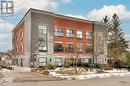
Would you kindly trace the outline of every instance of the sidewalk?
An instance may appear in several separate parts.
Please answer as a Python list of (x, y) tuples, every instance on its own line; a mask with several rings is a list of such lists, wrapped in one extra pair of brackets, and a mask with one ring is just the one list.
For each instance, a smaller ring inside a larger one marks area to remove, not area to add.
[(27, 82), (31, 81), (29, 82), (38, 81), (53, 81), (62, 80), (64, 79), (53, 77), (55, 76), (50, 76), (36, 73), (28, 72), (24, 72), (22, 73), (17, 73), (17, 75), (13, 80), (13, 82)]
[(55, 76), (50, 76), (36, 73), (30, 72), (17, 72), (9, 71), (11, 72), (2, 73), (3, 77), (3, 78), (0, 79), (5, 80), (9, 82), (27, 82), (40, 81), (55, 81), (62, 80), (64, 79), (53, 77)]

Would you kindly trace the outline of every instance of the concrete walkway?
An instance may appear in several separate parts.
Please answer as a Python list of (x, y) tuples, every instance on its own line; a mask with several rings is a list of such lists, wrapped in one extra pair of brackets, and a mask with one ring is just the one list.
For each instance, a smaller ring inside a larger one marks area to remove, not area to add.
[(27, 82), (40, 81), (51, 81), (62, 80), (60, 78), (56, 78), (52, 76), (45, 75), (31, 72), (11, 72), (13, 71), (9, 72), (3, 73), (2, 74), (4, 77), (0, 79), (5, 80), (9, 82)]

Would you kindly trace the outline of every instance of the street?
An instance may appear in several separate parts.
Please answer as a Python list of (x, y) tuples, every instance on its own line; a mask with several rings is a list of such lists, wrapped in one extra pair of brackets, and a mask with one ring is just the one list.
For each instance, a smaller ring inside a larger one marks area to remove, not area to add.
[[(38, 77), (47, 77), (40, 74), (30, 73), (23, 73), (7, 72), (9, 73), (5, 72), (7, 73), (3, 73), (4, 77), (0, 79), (0, 86), (130, 86), (130, 77), (115, 77), (107, 78), (97, 79), (81, 80), (53, 80), (49, 81), (42, 78), (42, 79)], [(18, 77), (30, 77), (35, 78), (33, 77), (40, 79), (38, 80), (34, 79), (29, 81), (23, 80), (20, 81), (19, 79), (18, 81)], [(15, 80), (16, 78), (17, 80)]]

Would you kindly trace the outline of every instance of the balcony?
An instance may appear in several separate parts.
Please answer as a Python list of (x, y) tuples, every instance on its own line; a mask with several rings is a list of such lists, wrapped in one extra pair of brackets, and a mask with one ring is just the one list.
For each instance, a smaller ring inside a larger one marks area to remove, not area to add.
[(85, 49), (85, 52), (87, 53), (91, 53), (95, 50), (91, 47), (89, 47)]
[(73, 48), (69, 48), (64, 50), (69, 53), (74, 53), (74, 49)]
[(88, 40), (92, 39), (92, 36), (86, 36), (86, 39), (90, 39)]
[(74, 36), (74, 34), (70, 34), (66, 33), (66, 37), (68, 37), (73, 38)]
[(83, 50), (77, 50), (77, 53), (82, 54), (83, 52)]
[(84, 38), (81, 36), (83, 35), (78, 34), (77, 33), (77, 38), (80, 39)]
[(54, 35), (57, 36), (64, 36), (64, 33), (62, 32), (54, 32)]

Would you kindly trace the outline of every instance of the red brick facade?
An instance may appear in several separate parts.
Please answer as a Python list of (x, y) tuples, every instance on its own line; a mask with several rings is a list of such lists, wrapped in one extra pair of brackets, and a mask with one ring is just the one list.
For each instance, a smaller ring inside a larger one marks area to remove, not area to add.
[[(83, 50), (82, 54), (93, 54), (93, 52), (89, 53), (86, 53), (85, 50), (86, 44), (92, 44), (93, 47), (93, 38), (91, 39), (86, 39), (86, 32), (91, 32), (93, 37), (93, 23), (91, 22), (92, 23), (88, 22), (89, 23), (84, 22), (76, 21), (63, 18), (61, 18), (55, 17), (54, 22), (54, 29), (55, 31), (55, 27), (59, 26), (60, 27), (61, 27), (64, 34), (65, 35), (61, 37), (59, 36), (54, 36), (54, 43), (61, 42), (62, 42), (62, 46), (64, 47), (64, 51), (62, 52), (55, 52), (55, 54), (67, 54), (67, 52), (65, 52), (66, 43), (68, 42), (73, 43), (74, 49), (74, 53), (68, 53), (71, 54), (75, 54), (76, 56), (77, 52), (77, 49), (76, 44), (79, 43), (83, 43)], [(74, 36), (75, 37), (71, 38), (66, 37), (66, 30), (67, 28), (71, 28), (73, 31)], [(76, 37), (76, 33), (77, 31), (81, 31), (83, 32), (82, 35), (83, 35), (82, 38), (78, 38)]]
[(15, 31), (15, 37), (14, 35), (15, 39), (15, 50), (14, 48), (15, 52), (16, 55), (20, 55), (24, 54), (24, 22), (22, 22), (18, 27), (17, 25), (17, 29)]

